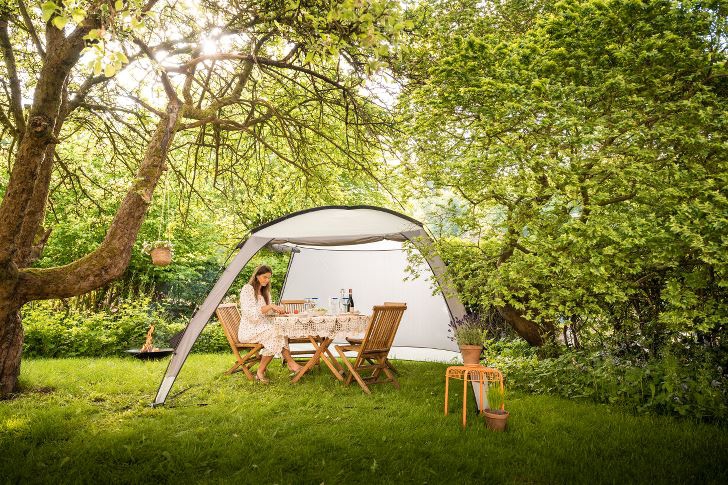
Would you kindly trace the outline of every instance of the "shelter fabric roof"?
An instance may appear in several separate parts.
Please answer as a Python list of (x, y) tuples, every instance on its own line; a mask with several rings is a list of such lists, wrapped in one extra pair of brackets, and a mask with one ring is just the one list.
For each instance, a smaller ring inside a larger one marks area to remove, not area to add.
[(415, 220), (385, 209), (366, 206), (332, 206), (294, 213), (261, 226), (251, 231), (251, 236), (269, 239), (274, 243), (289, 243), (329, 246), (334, 245), (367, 243), (387, 239), (401, 241), (407, 239), (405, 235), (420, 231), (423, 225)]

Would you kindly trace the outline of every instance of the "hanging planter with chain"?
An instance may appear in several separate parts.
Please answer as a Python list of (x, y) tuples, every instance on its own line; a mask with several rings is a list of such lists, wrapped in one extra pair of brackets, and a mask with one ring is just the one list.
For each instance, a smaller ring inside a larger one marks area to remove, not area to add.
[(144, 243), (144, 251), (150, 254), (153, 265), (161, 267), (167, 266), (171, 263), (173, 252), (172, 243), (167, 240), (161, 240), (151, 243)]
[[(168, 223), (169, 219), (169, 206), (167, 180), (165, 176), (165, 182), (160, 221), (158, 232), (158, 240), (151, 243), (144, 243), (143, 248), (144, 252), (150, 254), (152, 260), (152, 264), (159, 267), (165, 267), (172, 263), (173, 250), (173, 246), (170, 239), (171, 229)], [(162, 239), (162, 232), (164, 232), (166, 239)]]
[(150, 255), (152, 259), (152, 263), (156, 266), (164, 267), (170, 264), (172, 260), (172, 251), (171, 247), (161, 246), (162, 247), (157, 247), (150, 251)]

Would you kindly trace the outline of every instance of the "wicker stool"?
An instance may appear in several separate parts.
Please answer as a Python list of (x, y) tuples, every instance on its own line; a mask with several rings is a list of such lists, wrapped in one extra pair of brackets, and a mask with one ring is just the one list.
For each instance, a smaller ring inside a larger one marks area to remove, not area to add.
[[(449, 382), (450, 378), (463, 380), (463, 419), (462, 423), (463, 429), (466, 425), (467, 395), (467, 388), (468, 382), (476, 382), (480, 383), (480, 402), (483, 403), (483, 387), (489, 382), (497, 382), (502, 392), (504, 389), (502, 373), (498, 370), (480, 365), (466, 365), (464, 366), (451, 366), (446, 369), (446, 376), (445, 399), (444, 414), (448, 416)], [(505, 406), (501, 404), (501, 410)]]

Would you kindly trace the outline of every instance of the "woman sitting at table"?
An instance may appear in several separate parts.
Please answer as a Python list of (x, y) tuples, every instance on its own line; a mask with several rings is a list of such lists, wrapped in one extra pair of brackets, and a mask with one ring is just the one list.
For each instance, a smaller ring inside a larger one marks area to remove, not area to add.
[(271, 382), (265, 375), (266, 369), (276, 353), (282, 353), (290, 370), (297, 373), (301, 366), (293, 360), (289, 350), (286, 346), (285, 338), (275, 333), (271, 321), (266, 315), (272, 311), (279, 314), (286, 313), (285, 308), (270, 303), (270, 283), (272, 275), (272, 269), (264, 264), (256, 268), (248, 283), (242, 289), (240, 293), (240, 302), (241, 318), (238, 333), (239, 342), (257, 342), (263, 345), (261, 352), (262, 357), (256, 375), (256, 380), (265, 383)]

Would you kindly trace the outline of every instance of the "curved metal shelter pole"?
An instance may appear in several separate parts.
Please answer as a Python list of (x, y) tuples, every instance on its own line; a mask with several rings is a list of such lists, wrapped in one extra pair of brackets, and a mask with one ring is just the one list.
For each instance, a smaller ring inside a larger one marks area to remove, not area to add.
[(434, 246), (434, 242), (424, 229), (420, 228), (419, 230), (402, 234), (412, 242), (425, 259), (434, 274), (437, 283), (442, 293), (451, 316), (454, 319), (463, 318), (466, 313), (465, 308), (460, 299), (457, 292), (448, 281), (445, 274), (446, 270), (446, 266), (436, 251), (433, 250)]
[(257, 252), (270, 241), (270, 239), (251, 236), (243, 245), (237, 255), (225, 270), (193, 317), (187, 326), (176, 348), (159, 388), (153, 406), (159, 405), (164, 403), (177, 376), (197, 338), (224, 297), (235, 279), (244, 267)]
[[(466, 315), (466, 311), (459, 297), (457, 292), (449, 283), (445, 276), (446, 267), (439, 255), (433, 250), (434, 242), (424, 229), (419, 230), (405, 235), (415, 246), (425, 258), (433, 273), (442, 293), (451, 316), (454, 319), (461, 319)], [(487, 405), (487, 387), (481, 391), (482, 384), (477, 381), (471, 381), (471, 385), (473, 390), (475, 400), (478, 410), (483, 410)]]

